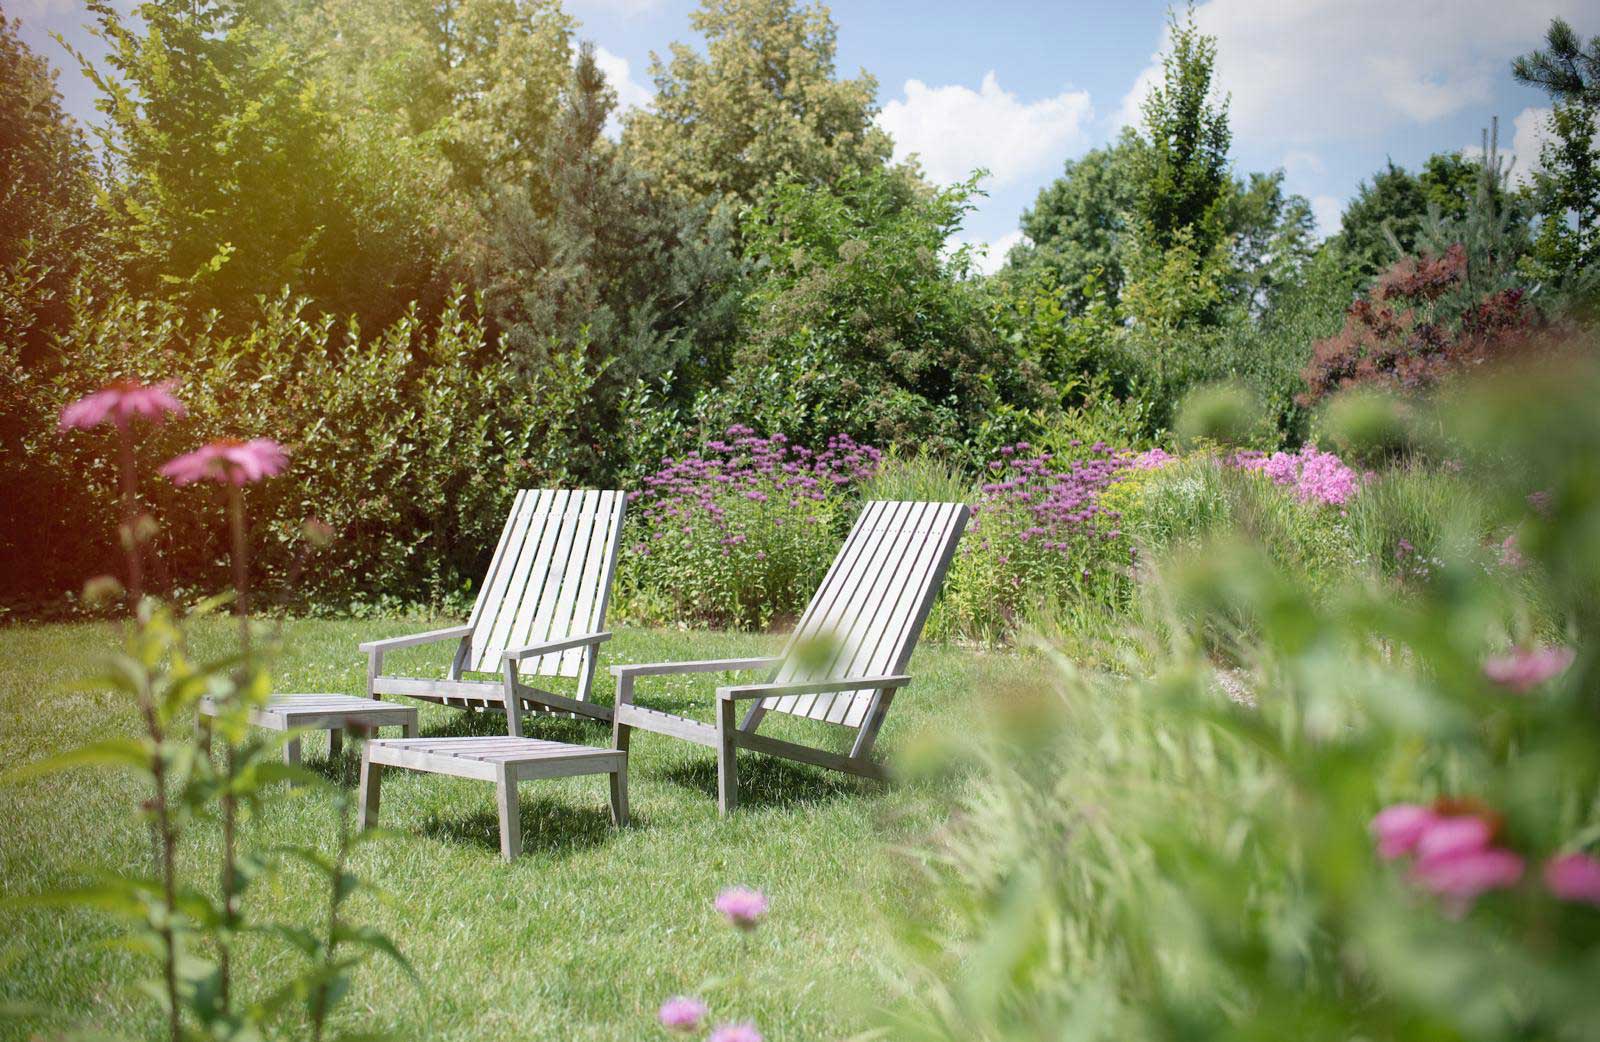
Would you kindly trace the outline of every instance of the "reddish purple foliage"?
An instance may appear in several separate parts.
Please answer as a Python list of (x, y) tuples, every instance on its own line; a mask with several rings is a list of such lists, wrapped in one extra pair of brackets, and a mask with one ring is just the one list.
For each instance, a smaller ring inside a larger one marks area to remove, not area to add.
[(1379, 277), (1367, 294), (1350, 306), (1340, 332), (1313, 345), (1313, 356), (1303, 373), (1308, 389), (1298, 400), (1308, 406), (1347, 385), (1374, 385), (1407, 392), (1427, 390), (1452, 373), (1475, 368), (1526, 350), (1545, 326), (1520, 289), (1505, 289), (1462, 304), (1446, 297), (1468, 287), (1468, 255), (1458, 243), (1441, 255), (1404, 258)]

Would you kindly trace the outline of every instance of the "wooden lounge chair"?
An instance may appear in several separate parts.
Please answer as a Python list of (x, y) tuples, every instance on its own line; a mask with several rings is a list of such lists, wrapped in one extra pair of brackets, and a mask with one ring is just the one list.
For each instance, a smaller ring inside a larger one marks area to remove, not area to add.
[[(612, 709), (589, 701), (599, 645), (612, 635), (602, 629), (621, 536), (627, 496), (617, 491), (522, 490), (518, 494), (470, 617), (465, 625), (360, 644), (368, 656), (367, 694), (371, 697), (393, 694), (472, 709), (504, 709), (512, 693), (533, 711), (567, 712), (609, 722)], [(396, 649), (447, 640), (459, 642), (446, 678), (392, 676), (383, 673), (385, 654)], [(576, 698), (532, 688), (520, 679), (526, 675), (578, 677)], [(497, 674), (494, 680), (463, 678), (466, 673)]]
[[(715, 748), (718, 754), (718, 801), (723, 815), (734, 809), (739, 795), (735, 750), (746, 749), (876, 779), (886, 776), (869, 755), (896, 691), (911, 680), (904, 672), (970, 513), (962, 504), (875, 501), (867, 503), (780, 656), (773, 658), (696, 661), (611, 666), (618, 683), (613, 724), (613, 746), (626, 753), (632, 729), (662, 733)], [(717, 688), (715, 725), (636, 705), (633, 686), (638, 677), (673, 674), (745, 671), (772, 669), (768, 682)], [(764, 716), (774, 710), (855, 731), (850, 753), (841, 754), (756, 733)], [(735, 721), (740, 701), (754, 701), (741, 724)], [(817, 649), (829, 649), (820, 662)]]

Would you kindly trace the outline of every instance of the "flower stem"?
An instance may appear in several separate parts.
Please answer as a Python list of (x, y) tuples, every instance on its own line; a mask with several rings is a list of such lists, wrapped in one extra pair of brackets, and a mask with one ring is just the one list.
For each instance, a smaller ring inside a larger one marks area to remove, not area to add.
[(131, 435), (126, 425), (118, 426), (120, 454), (120, 477), (122, 508), (122, 521), (119, 532), (127, 562), (128, 574), (128, 590), (131, 607), (136, 615), (143, 595), (143, 565), (137, 530), (136, 465)]

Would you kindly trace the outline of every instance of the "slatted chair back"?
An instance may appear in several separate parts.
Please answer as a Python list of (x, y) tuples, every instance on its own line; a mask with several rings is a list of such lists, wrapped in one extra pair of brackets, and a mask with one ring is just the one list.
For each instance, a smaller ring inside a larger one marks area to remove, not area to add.
[[(603, 629), (608, 597), (621, 539), (626, 494), (615, 490), (519, 490), (468, 623), (473, 628), (451, 668), (454, 680), (464, 671), (499, 673), (504, 650)], [(578, 648), (525, 660), (518, 668), (524, 674), (578, 676), (586, 650)]]
[[(786, 682), (900, 674), (906, 667), (970, 514), (966, 506), (955, 503), (872, 501), (867, 503), (792, 635), (773, 681)], [(873, 711), (879, 696), (875, 689), (821, 694), (790, 695), (764, 700), (761, 707), (852, 728), (877, 725)], [(742, 725), (749, 730), (760, 724), (757, 712)]]

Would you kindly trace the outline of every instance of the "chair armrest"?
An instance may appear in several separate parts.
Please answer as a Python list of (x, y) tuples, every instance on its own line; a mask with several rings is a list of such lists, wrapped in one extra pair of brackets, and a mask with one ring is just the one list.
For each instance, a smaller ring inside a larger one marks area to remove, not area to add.
[(707, 660), (634, 664), (617, 664), (610, 667), (611, 673), (618, 678), (659, 675), (746, 671), (775, 667), (781, 660), (778, 656), (741, 659)]
[(452, 639), (459, 639), (470, 635), (473, 628), (469, 623), (457, 626), (399, 637), (364, 642), (359, 645), (359, 649), (364, 652), (384, 651)]
[(819, 694), (868, 689), (890, 689), (905, 686), (912, 678), (907, 675), (878, 675), (852, 677), (818, 681), (802, 681), (726, 686), (717, 690), (718, 700), (730, 701), (797, 694)]
[(612, 638), (612, 632), (603, 631), (574, 636), (558, 640), (547, 641), (512, 649), (505, 650), (501, 657), (502, 664), (520, 661), (527, 658), (564, 651), (579, 647), (597, 645)]

